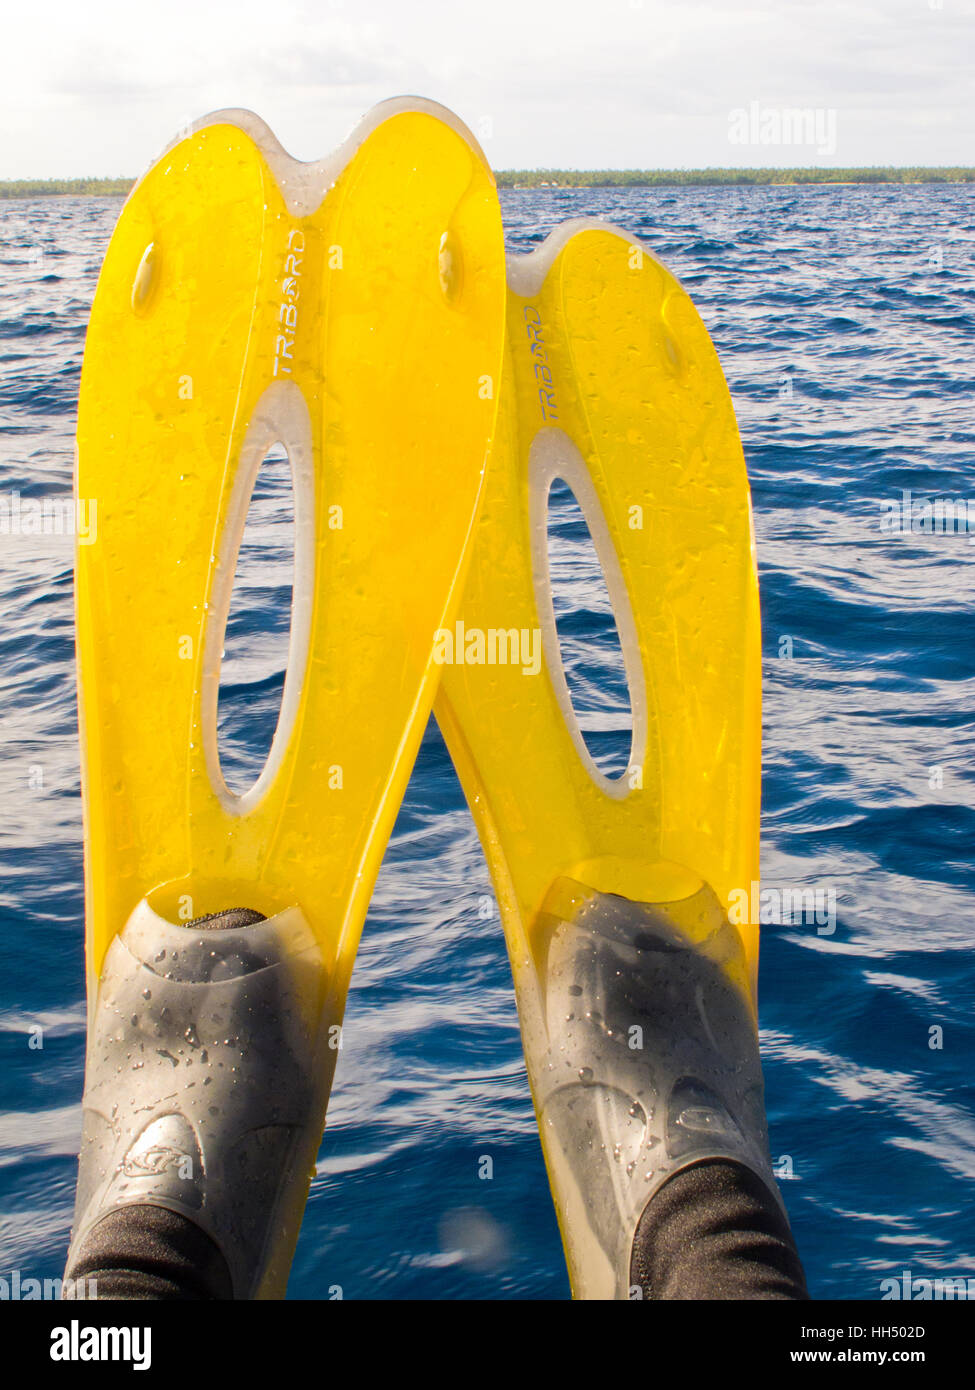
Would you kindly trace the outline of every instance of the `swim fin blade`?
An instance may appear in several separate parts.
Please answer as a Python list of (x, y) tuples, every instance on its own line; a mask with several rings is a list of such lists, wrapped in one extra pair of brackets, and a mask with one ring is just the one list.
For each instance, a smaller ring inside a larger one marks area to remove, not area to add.
[[(504, 252), (495, 181), (472, 137), (444, 108), (407, 98), (377, 107), (337, 153), (315, 165), (292, 161), (258, 117), (234, 110), (209, 117), (171, 146), (132, 191), (111, 240), (94, 301), (84, 359), (78, 420), (77, 495), (93, 504), (94, 534), (76, 550), (77, 644), (86, 856), (86, 933), (89, 1013), (84, 1135), (73, 1251), (106, 1210), (145, 1201), (188, 1215), (212, 1237), (229, 1262), (235, 1298), (282, 1296), (323, 1125), (349, 979), (368, 900), (435, 694), (432, 636), (458, 604), (494, 421), (503, 342)], [(295, 560), (288, 664), (276, 731), (264, 771), (243, 795), (231, 791), (222, 773), (217, 725), (221, 659), (239, 548), (256, 475), (272, 444), (287, 450), (294, 498)], [(271, 1182), (259, 1199), (240, 1192), (251, 1181)]]
[[(756, 1026), (757, 927), (728, 913), (758, 877), (760, 773), (760, 630), (749, 489), (733, 407), (715, 350), (687, 292), (649, 250), (605, 222), (560, 227), (532, 254), (509, 257), (507, 335), (497, 436), (455, 643), (445, 641), (437, 715), (472, 810), (495, 885), (511, 960), (529, 1077), (575, 1297), (628, 1297), (631, 1242), (646, 1202), (676, 1170), (709, 1157), (735, 1157), (770, 1181)], [(587, 522), (613, 603), (630, 694), (633, 739), (625, 772), (607, 777), (589, 752), (569, 696), (555, 620), (547, 557), (549, 492), (556, 478), (569, 485)], [(533, 635), (539, 635), (541, 661), (531, 660)]]

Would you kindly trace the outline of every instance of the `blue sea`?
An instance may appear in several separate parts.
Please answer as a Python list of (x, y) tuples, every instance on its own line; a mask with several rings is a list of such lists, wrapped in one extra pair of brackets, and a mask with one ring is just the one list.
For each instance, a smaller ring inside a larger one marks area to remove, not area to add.
[[(645, 239), (691, 292), (718, 348), (736, 405), (753, 490), (764, 629), (763, 876), (768, 883), (815, 889), (836, 905), (827, 921), (765, 927), (760, 980), (761, 1027), (773, 1154), (814, 1298), (880, 1298), (883, 1279), (975, 1274), (975, 535), (881, 528), (885, 515), (905, 516), (905, 490), (922, 525), (926, 502), (975, 498), (975, 202), (966, 186), (507, 191), (502, 198), (510, 246), (525, 251), (565, 217), (605, 216)], [(442, 739), (431, 722), (377, 884), (351, 987), (343, 1051), (288, 1296), (300, 1298), (565, 1298), (569, 1291), (526, 1082), (509, 967), (482, 854)], [(84, 1058), (83, 898), (70, 541), (0, 535), (0, 1272), (55, 1278), (62, 1270), (72, 1212)], [(65, 198), (0, 204), (0, 491), (38, 497), (70, 492), (78, 383), (89, 304), (120, 200)], [(284, 504), (270, 469), (240, 573), (250, 604), (234, 609), (221, 710), (230, 762), (258, 762), (271, 737), (283, 675), (289, 577)], [(555, 541), (569, 574), (559, 614), (584, 722), (596, 748), (607, 752), (627, 713), (613, 626), (580, 522), (567, 505)], [(480, 1156), (493, 1157), (493, 1179), (479, 1179)]]

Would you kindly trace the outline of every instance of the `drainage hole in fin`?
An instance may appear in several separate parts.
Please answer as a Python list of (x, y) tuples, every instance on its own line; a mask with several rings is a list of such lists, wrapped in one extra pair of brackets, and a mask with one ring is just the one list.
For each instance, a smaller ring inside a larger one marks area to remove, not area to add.
[(633, 732), (631, 700), (616, 619), (599, 556), (580, 504), (568, 484), (556, 477), (548, 493), (547, 524), (549, 576), (559, 649), (570, 700), (584, 741), (594, 763), (606, 778), (620, 778), (629, 765)]
[(238, 553), (224, 642), (218, 698), (217, 727), (220, 768), (229, 791), (240, 797), (258, 780), (268, 758), (280, 714), (289, 651), (294, 577), (295, 515), (290, 463), (284, 446), (274, 443), (259, 465)]

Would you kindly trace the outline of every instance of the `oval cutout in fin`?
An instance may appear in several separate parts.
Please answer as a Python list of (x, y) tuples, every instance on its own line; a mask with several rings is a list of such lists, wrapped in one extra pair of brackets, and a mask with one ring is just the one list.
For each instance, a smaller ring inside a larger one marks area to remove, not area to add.
[(575, 493), (563, 478), (554, 478), (549, 488), (547, 515), (548, 565), (556, 632), (566, 685), (579, 728), (592, 760), (607, 779), (618, 779), (629, 767), (633, 729), (631, 704), (625, 664), (615, 614), (600, 559), (584, 514)]
[[(274, 779), (289, 741), (299, 706), (307, 663), (314, 589), (314, 485), (309, 414), (303, 395), (293, 383), (276, 382), (264, 393), (246, 435), (225, 513), (211, 594), (203, 672), (202, 721), (204, 751), (210, 782), (226, 811), (243, 815), (256, 806)], [(286, 572), (263, 586), (246, 537), (249, 527), (271, 564), (286, 566)], [(258, 604), (237, 615), (246, 594)], [(220, 693), (225, 685), (231, 702), (221, 711)], [(229, 672), (223, 672), (224, 648), (228, 639)], [(280, 683), (276, 673), (281, 668), (284, 633), (288, 633)], [(283, 524), (290, 535), (285, 545), (280, 529)], [(290, 606), (282, 588), (287, 587), (290, 576)], [(221, 755), (221, 743), (227, 750), (226, 770)]]
[(294, 579), (294, 501), (287, 450), (278, 441), (271, 446), (258, 466), (237, 558), (223, 647), (218, 698), (217, 733), (220, 770), (230, 793), (241, 797), (255, 785), (266, 765), (279, 719), (288, 659)]
[[(576, 445), (562, 429), (546, 428), (537, 433), (530, 450), (529, 479), (534, 594), (547, 667), (561, 712), (582, 762), (597, 787), (614, 799), (624, 798), (631, 789), (627, 769), (643, 764), (648, 728), (646, 686), (635, 622), (618, 554), (590, 472)], [(559, 596), (575, 608), (586, 587), (601, 596), (596, 623), (575, 652), (565, 649), (558, 628), (551, 569), (553, 551), (550, 532), (553, 489), (557, 510), (571, 512), (572, 502), (588, 541), (576, 546), (575, 599), (569, 590)], [(626, 693), (626, 705), (618, 704), (612, 719), (607, 721), (598, 682), (610, 673)], [(580, 656), (586, 656), (593, 634), (602, 638), (602, 654), (619, 653), (622, 678), (600, 660), (580, 669)], [(579, 715), (591, 733), (598, 732), (591, 745), (587, 739)], [(569, 670), (578, 689), (569, 688)], [(613, 624), (607, 632), (606, 618)]]

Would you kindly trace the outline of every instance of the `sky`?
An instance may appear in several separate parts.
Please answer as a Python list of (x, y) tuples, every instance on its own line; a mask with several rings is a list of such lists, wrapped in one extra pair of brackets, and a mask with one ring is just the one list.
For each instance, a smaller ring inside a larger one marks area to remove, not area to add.
[(414, 93), (446, 103), (473, 129), (494, 168), (652, 168), (975, 164), (975, 0), (759, 0), (704, 3), (700, 0), (398, 0), (169, 0), (151, 5), (142, 0), (3, 0), (0, 27), (0, 178), (137, 175), (183, 125), (213, 109), (246, 106), (260, 113), (294, 157), (314, 160), (336, 147), (371, 105), (390, 96)]

